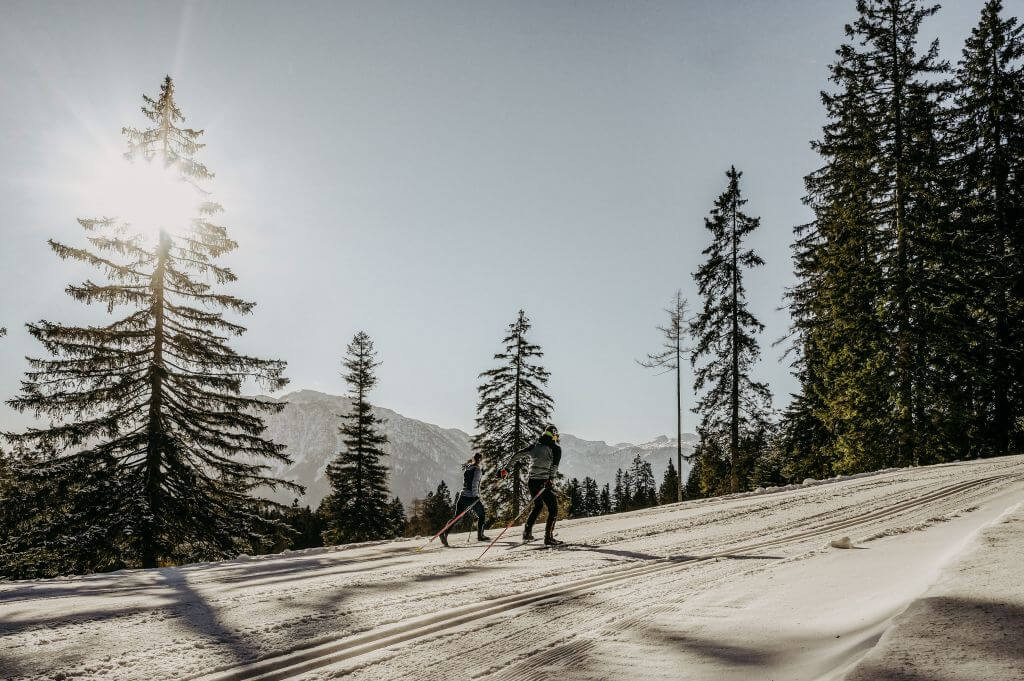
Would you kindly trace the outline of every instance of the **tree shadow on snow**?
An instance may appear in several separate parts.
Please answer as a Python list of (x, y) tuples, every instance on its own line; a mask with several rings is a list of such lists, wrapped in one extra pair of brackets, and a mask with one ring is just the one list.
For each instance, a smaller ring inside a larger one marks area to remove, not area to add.
[(0, 654), (0, 679), (10, 679), (20, 677), (30, 678), (32, 674), (37, 673), (36, 669), (31, 671), (20, 661), (10, 658), (3, 654)]
[(260, 651), (245, 641), (243, 637), (223, 624), (218, 613), (206, 601), (188, 582), (187, 576), (178, 570), (170, 570), (163, 575), (165, 583), (177, 596), (176, 604), (171, 609), (175, 611), (183, 626), (207, 639), (212, 639), (222, 646), (226, 646), (237, 662), (245, 662), (256, 658)]

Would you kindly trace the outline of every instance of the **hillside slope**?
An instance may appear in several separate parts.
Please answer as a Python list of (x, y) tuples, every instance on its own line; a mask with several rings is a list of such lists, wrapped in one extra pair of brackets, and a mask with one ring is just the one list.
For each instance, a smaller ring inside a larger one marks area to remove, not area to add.
[[(1024, 499), (1024, 456), (877, 473), (766, 493), (673, 504), (624, 514), (559, 522), (559, 536), (572, 544), (560, 550), (516, 542), (516, 528), (480, 560), (482, 545), (459, 537), (448, 550), (415, 538), (179, 567), (0, 584), (0, 678), (16, 681), (45, 678), (116, 681), (345, 678), (357, 681), (463, 679), (671, 680), (682, 678), (734, 681), (769, 678), (802, 681), (839, 678), (883, 637), (896, 616), (923, 593), (977, 533)], [(943, 640), (924, 636), (912, 653), (940, 659), (938, 679), (974, 679), (954, 672), (965, 660), (947, 656)], [(1003, 608), (1024, 608), (1024, 587), (1015, 572), (1000, 582)], [(1000, 549), (1019, 559), (1002, 562), (1012, 573), (1024, 551), (1024, 533), (999, 535)], [(1012, 641), (967, 636), (961, 629), (957, 641), (981, 640), (972, 657)], [(973, 610), (953, 617), (960, 626), (987, 622), (986, 610)], [(1000, 651), (1018, 663), (998, 668), (1015, 675), (1022, 661), (1020, 648)], [(851, 537), (854, 550), (830, 548), (831, 540)], [(984, 677), (993, 681), (1013, 679), (1005, 674)]]

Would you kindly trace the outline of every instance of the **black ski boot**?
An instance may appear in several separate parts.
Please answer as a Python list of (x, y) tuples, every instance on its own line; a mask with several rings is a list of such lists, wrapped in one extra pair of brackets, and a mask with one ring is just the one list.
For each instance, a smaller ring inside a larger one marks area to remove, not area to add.
[(478, 533), (477, 538), (478, 541), (490, 541), (490, 537), (487, 536), (482, 533)]
[(522, 537), (523, 541), (530, 541), (534, 540), (534, 536), (532, 534), (532, 526), (528, 525), (524, 527), (524, 529)]
[(443, 545), (447, 547), (449, 546), (446, 533), (442, 533), (439, 537)]
[(544, 544), (548, 546), (559, 546), (564, 545), (564, 542), (558, 540), (552, 535), (546, 535), (544, 540)]

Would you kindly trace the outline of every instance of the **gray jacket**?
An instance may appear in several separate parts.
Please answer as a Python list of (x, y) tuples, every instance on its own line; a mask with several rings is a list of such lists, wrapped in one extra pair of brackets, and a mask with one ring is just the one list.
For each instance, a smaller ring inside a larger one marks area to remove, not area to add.
[(561, 455), (561, 448), (552, 438), (545, 436), (531, 447), (518, 452), (509, 459), (504, 468), (509, 469), (516, 463), (527, 458), (531, 459), (532, 463), (529, 475), (529, 479), (556, 479), (558, 472), (558, 467)]

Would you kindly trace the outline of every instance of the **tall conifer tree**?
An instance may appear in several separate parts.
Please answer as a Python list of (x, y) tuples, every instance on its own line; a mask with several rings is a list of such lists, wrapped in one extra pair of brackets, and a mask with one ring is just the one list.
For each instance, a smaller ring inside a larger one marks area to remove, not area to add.
[(745, 214), (741, 209), (746, 202), (741, 196), (739, 181), (742, 174), (732, 166), (727, 173), (728, 187), (716, 201), (705, 225), (712, 235), (712, 244), (702, 252), (708, 259), (694, 275), (704, 301), (703, 308), (692, 324), (691, 332), (697, 343), (690, 360), (694, 366), (705, 360), (696, 373), (694, 390), (698, 393), (704, 391), (695, 410), (703, 417), (699, 431), (703, 437), (720, 438), (726, 442), (730, 465), (729, 490), (740, 491), (739, 470), (742, 438), (765, 427), (771, 397), (767, 385), (751, 379), (750, 370), (760, 353), (757, 335), (764, 327), (747, 308), (743, 277), (744, 271), (765, 263), (752, 249), (743, 248), (744, 238), (758, 227), (760, 220)]
[(806, 470), (825, 474), (925, 462), (941, 449), (927, 426), (941, 416), (936, 407), (948, 390), (943, 359), (958, 352), (951, 346), (960, 330), (950, 330), (948, 275), (950, 266), (946, 168), (941, 105), (949, 86), (940, 79), (947, 66), (938, 60), (937, 42), (920, 53), (917, 48), (920, 24), (938, 9), (909, 0), (858, 0), (858, 18), (845, 28), (847, 37), (830, 69), (836, 91), (821, 93), (829, 120), (814, 148), (826, 160), (822, 168), (806, 177), (807, 202), (815, 212), (815, 222), (798, 228), (795, 261), (799, 283), (789, 294), (798, 353), (797, 374), (802, 386), (787, 415), (783, 441)]
[(979, 21), (968, 38), (957, 70), (954, 115), (955, 172), (959, 180), (956, 254), (970, 258), (962, 274), (965, 315), (973, 311), (972, 333), (966, 344), (975, 351), (964, 363), (974, 376), (959, 383), (966, 390), (973, 386), (960, 406), (973, 415), (973, 423), (961, 424), (961, 433), (970, 434), (966, 454), (1001, 455), (1024, 447), (1024, 299), (1024, 100), (1024, 30), (1015, 17), (1002, 18), (1002, 0), (989, 0), (983, 7)]
[(224, 227), (213, 221), (221, 209), (199, 186), (213, 175), (199, 159), (202, 131), (181, 126), (184, 117), (175, 100), (174, 82), (167, 76), (156, 98), (145, 97), (142, 111), (151, 124), (146, 129), (124, 128), (128, 158), (136, 164), (153, 164), (196, 189), (196, 216), (184, 224), (129, 224), (117, 218), (79, 219), (90, 245), (82, 248), (49, 241), (58, 257), (83, 262), (104, 272), (107, 282), (70, 285), (66, 292), (83, 304), (101, 303), (109, 313), (128, 307), (128, 315), (107, 324), (78, 326), (42, 321), (27, 326), (52, 358), (32, 359), (20, 395), (8, 403), (17, 410), (50, 417), (53, 425), (12, 436), (14, 441), (43, 455), (26, 473), (28, 486), (46, 490), (18, 534), (1, 549), (8, 572), (43, 575), (218, 558), (234, 555), (238, 547), (270, 538), (279, 524), (264, 518), (259, 510), (278, 505), (252, 496), (262, 487), (297, 486), (267, 476), (265, 460), (289, 463), (282, 446), (262, 438), (262, 413), (279, 411), (284, 405), (240, 396), (243, 381), (252, 378), (273, 390), (285, 386), (284, 363), (236, 354), (227, 341), (245, 330), (222, 313), (248, 314), (254, 305), (215, 289), (236, 279), (217, 259), (237, 248)]
[[(540, 434), (550, 418), (554, 402), (545, 390), (550, 374), (537, 362), (543, 355), (542, 348), (526, 339), (532, 324), (524, 311), (520, 310), (516, 320), (508, 326), (508, 332), (503, 340), (504, 351), (493, 355), (500, 365), (479, 375), (484, 381), (479, 387), (476, 423), (479, 432), (472, 440), (473, 450), (483, 454), (485, 469), (495, 471), (515, 453), (527, 446)], [(518, 516), (523, 503), (527, 502), (526, 487), (527, 466), (518, 461), (509, 476), (511, 483), (493, 475), (486, 479), (483, 491), (497, 518)]]
[(387, 482), (388, 469), (382, 461), (388, 440), (383, 430), (383, 420), (374, 413), (368, 398), (369, 393), (378, 382), (375, 371), (380, 364), (371, 337), (359, 330), (348, 345), (343, 367), (347, 371), (343, 375), (349, 386), (350, 409), (342, 418), (340, 429), (345, 447), (328, 466), (326, 473), (331, 485), (331, 493), (322, 501), (326, 520), (325, 541), (334, 544), (388, 538), (396, 536)]

